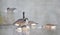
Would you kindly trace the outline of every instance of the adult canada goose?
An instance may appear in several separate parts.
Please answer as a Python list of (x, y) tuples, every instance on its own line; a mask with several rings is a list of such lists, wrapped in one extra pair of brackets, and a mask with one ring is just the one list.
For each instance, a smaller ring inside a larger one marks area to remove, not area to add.
[(23, 18), (21, 19), (19, 19), (15, 22), (14, 23), (15, 26), (22, 26), (23, 28), (24, 25), (28, 25), (29, 26), (39, 24), (33, 21), (29, 21), (28, 18), (25, 18), (25, 12), (23, 12)]

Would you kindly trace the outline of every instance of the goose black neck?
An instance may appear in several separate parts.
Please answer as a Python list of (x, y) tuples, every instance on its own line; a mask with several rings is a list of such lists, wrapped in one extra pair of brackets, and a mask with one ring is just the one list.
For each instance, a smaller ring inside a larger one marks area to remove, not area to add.
[(23, 12), (23, 20), (25, 17), (25, 12)]

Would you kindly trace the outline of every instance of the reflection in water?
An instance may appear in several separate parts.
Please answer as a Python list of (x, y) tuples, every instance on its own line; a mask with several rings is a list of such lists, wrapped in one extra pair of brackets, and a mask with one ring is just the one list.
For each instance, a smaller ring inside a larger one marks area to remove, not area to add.
[(12, 26), (7, 26), (9, 25), (5, 26), (0, 26), (0, 35), (59, 35), (59, 33), (60, 29), (58, 27), (56, 30), (52, 31), (41, 28), (32, 29), (29, 31), (21, 32), (17, 32), (15, 28), (17, 27), (10, 25)]

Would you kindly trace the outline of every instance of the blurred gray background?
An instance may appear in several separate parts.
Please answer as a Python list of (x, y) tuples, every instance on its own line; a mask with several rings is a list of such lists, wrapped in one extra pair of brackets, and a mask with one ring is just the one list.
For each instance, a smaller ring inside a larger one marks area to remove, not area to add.
[[(16, 8), (16, 10), (14, 12), (14, 17), (12, 18), (16, 19), (14, 21), (18, 20), (18, 19), (22, 18), (22, 13), (24, 10), (26, 14), (25, 14), (28, 19), (29, 17), (29, 20), (34, 21), (40, 24), (36, 25), (38, 26), (43, 25), (48, 23), (55, 24), (57, 25), (57, 29), (54, 31), (48, 31), (43, 29), (39, 29), (33, 30), (31, 31), (30, 35), (60, 35), (60, 27), (59, 29), (60, 23), (60, 0), (0, 0), (0, 11), (2, 14), (3, 19), (3, 23), (0, 24), (11, 24), (13, 24), (9, 22), (9, 23), (6, 22), (7, 17), (6, 19), (7, 14), (5, 13), (7, 13), (7, 9), (8, 7), (12, 8)], [(17, 33), (14, 28), (16, 27), (12, 26), (0, 26), (0, 35), (23, 35), (21, 33)]]

